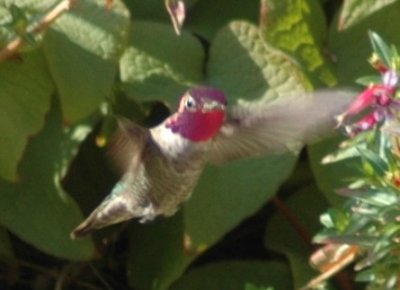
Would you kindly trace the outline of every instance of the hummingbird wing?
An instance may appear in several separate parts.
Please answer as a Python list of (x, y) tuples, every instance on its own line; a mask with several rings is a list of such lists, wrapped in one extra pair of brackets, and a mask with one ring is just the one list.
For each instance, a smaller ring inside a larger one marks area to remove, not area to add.
[(138, 188), (132, 188), (128, 185), (134, 183), (130, 180), (141, 173), (140, 162), (145, 146), (150, 138), (150, 134), (149, 130), (123, 118), (117, 118), (119, 129), (113, 137), (112, 144), (110, 148), (110, 153), (115, 162), (117, 167), (124, 175), (121, 182), (117, 183), (113, 190), (97, 208), (80, 224), (71, 232), (71, 239), (84, 236), (96, 229), (132, 218), (135, 213), (132, 209), (132, 203), (139, 205), (147, 201), (142, 201), (140, 196), (132, 194)]
[(150, 133), (148, 129), (136, 124), (129, 120), (125, 118), (117, 118), (118, 125), (118, 129), (113, 137), (109, 151), (112, 159), (119, 172), (122, 173), (137, 167), (136, 164), (140, 161), (140, 157), (143, 151), (144, 147), (150, 138)]
[(292, 98), (277, 99), (268, 103), (241, 101), (231, 109), (230, 117), (225, 123), (216, 137), (213, 141), (213, 145), (209, 157), (209, 161), (214, 164), (219, 164), (242, 158), (256, 157), (274, 153), (283, 153), (287, 151), (297, 151), (306, 143), (314, 142), (327, 136), (329, 132), (333, 133), (335, 125), (334, 116), (344, 111), (355, 94), (350, 91), (343, 91), (323, 90), (316, 93), (305, 100)]

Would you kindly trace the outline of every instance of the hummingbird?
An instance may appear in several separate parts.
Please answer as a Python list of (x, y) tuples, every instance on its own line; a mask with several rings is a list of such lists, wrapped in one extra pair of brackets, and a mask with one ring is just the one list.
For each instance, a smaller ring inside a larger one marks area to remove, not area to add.
[(240, 100), (228, 110), (227, 96), (220, 90), (206, 85), (189, 89), (181, 97), (176, 111), (159, 125), (149, 129), (125, 119), (118, 119), (119, 129), (110, 150), (117, 166), (123, 173), (121, 178), (113, 188), (111, 192), (89, 216), (71, 232), (71, 239), (82, 237), (97, 229), (134, 218), (139, 218), (141, 223), (151, 221), (158, 216), (168, 217), (174, 215), (182, 203), (189, 198), (202, 172), (207, 164), (221, 164), (243, 158), (253, 158), (273, 153), (281, 153), (298, 150), (305, 144), (326, 136), (327, 131), (334, 129), (334, 115), (342, 112), (350, 99), (332, 91), (322, 91), (309, 97), (301, 98), (278, 98), (269, 102), (264, 101), (254, 102)]

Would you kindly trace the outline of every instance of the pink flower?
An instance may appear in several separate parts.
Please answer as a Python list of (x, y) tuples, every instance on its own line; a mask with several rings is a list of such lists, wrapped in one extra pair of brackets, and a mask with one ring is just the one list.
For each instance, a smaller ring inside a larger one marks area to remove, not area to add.
[(398, 111), (400, 110), (400, 102), (394, 99), (394, 95), (399, 82), (399, 78), (397, 72), (391, 70), (387, 70), (382, 73), (382, 84), (372, 84), (366, 89), (353, 101), (345, 112), (337, 117), (338, 127), (343, 125), (348, 119), (348, 118), (358, 114), (367, 109), (371, 109), (373, 111), (360, 120), (353, 124), (345, 126), (347, 134), (353, 137), (361, 132), (371, 130), (377, 124), (382, 121), (389, 119), (393, 119)]
[(353, 124), (345, 127), (346, 132), (350, 137), (354, 137), (355, 136), (359, 133), (365, 131), (371, 130), (377, 123), (383, 119), (383, 118), (382, 114), (378, 113), (377, 111), (373, 111), (373, 112), (367, 115), (360, 120)]

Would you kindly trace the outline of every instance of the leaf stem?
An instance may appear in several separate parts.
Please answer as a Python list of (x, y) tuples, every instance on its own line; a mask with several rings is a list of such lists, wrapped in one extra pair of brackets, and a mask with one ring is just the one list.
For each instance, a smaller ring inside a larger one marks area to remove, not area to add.
[(305, 227), (299, 220), (296, 216), (285, 204), (281, 199), (276, 196), (272, 198), (273, 205), (274, 204), (279, 212), (284, 216), (301, 238), (312, 251), (313, 248), (311, 243), (312, 239), (311, 236), (307, 229)]
[[(75, 3), (76, 0), (63, 0), (47, 13), (32, 30), (31, 33), (37, 34), (42, 32), (46, 30), (51, 23), (52, 23), (65, 12), (71, 9), (71, 8)], [(0, 62), (8, 59), (18, 53), (21, 48), (24, 44), (23, 36), (17, 36), (6, 45), (0, 52)]]

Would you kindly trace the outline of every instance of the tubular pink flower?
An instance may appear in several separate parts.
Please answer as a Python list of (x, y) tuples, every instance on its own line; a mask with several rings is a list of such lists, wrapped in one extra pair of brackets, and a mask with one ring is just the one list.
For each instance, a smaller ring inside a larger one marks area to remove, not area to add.
[(377, 84), (371, 84), (353, 101), (345, 112), (337, 117), (338, 127), (343, 125), (347, 119), (347, 118), (358, 114), (366, 109), (370, 109), (371, 112), (356, 123), (345, 126), (347, 134), (353, 137), (359, 133), (365, 131), (372, 129), (377, 123), (387, 120), (392, 120), (397, 117), (400, 110), (400, 100), (394, 98), (397, 88), (399, 85), (399, 76), (397, 71), (392, 69), (383, 69), (381, 72), (382, 82)]
[(345, 127), (347, 134), (348, 134), (352, 137), (353, 137), (361, 132), (367, 131), (373, 128), (377, 123), (383, 119), (383, 115), (379, 112), (377, 111), (373, 111), (354, 124)]
[(347, 110), (342, 114), (338, 116), (337, 117), (338, 127), (340, 127), (344, 122), (348, 116), (356, 115), (357, 114), (367, 108), (373, 105), (376, 101), (376, 90), (382, 86), (374, 85), (372, 85), (366, 89), (352, 102)]
[(357, 114), (366, 108), (370, 106), (376, 101), (375, 94), (377, 87), (376, 85), (373, 85), (363, 91), (356, 99), (355, 101), (351, 103), (350, 107), (348, 109), (345, 113), (348, 117), (348, 115), (353, 115)]

